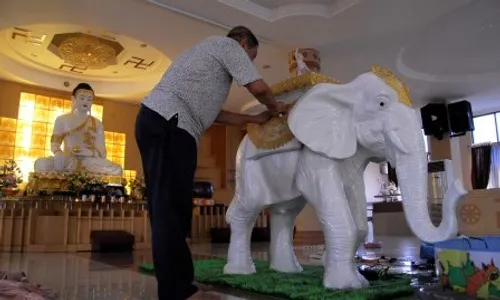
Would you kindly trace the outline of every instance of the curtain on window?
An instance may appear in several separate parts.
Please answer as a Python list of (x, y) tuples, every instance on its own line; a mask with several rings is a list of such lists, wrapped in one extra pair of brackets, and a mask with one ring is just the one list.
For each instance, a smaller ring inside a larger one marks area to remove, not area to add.
[(472, 166), (471, 177), (472, 185), (473, 189), (486, 189), (488, 186), (490, 174), (491, 158), (491, 144), (481, 145), (473, 146), (472, 151)]
[(500, 188), (500, 143), (496, 143), (492, 144), (491, 149), (491, 160), (490, 177), (489, 181), (488, 188)]

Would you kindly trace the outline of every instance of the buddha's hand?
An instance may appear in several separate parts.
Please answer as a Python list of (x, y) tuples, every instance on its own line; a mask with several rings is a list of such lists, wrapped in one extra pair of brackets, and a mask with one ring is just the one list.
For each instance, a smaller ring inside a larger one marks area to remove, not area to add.
[(86, 148), (74, 147), (72, 150), (72, 154), (76, 156), (85, 157), (90, 157), (94, 156), (94, 151), (91, 150)]
[(54, 154), (54, 167), (55, 171), (64, 171), (65, 169), (66, 157), (64, 153), (65, 152), (59, 151)]

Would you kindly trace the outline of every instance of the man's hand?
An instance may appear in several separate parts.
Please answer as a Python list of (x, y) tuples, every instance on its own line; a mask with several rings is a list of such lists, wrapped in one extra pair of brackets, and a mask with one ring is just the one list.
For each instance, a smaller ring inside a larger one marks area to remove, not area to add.
[(273, 116), (278, 116), (282, 114), (286, 113), (287, 107), (288, 106), (284, 103), (279, 101), (277, 101), (270, 105), (269, 104), (268, 109), (272, 115)]
[(265, 123), (271, 119), (272, 116), (273, 118), (273, 114), (268, 110), (256, 115), (252, 116), (251, 124), (252, 123), (262, 124)]

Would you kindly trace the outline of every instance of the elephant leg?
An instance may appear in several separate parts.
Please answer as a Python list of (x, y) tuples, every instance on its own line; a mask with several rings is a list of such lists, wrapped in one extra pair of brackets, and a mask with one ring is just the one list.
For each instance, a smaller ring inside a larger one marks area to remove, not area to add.
[(315, 210), (324, 231), (326, 255), (323, 283), (326, 288), (339, 289), (360, 288), (366, 286), (366, 282), (360, 278), (354, 261), (354, 254), (358, 237), (357, 229), (343, 187), (341, 175), (340, 162), (331, 160), (314, 154), (308, 154), (304, 159), (297, 177), (297, 182), (299, 189)]
[[(365, 240), (368, 231), (365, 188), (363, 178), (362, 172), (355, 180), (352, 185), (345, 185), (344, 188), (353, 219), (356, 227), (356, 240), (353, 254), (351, 255), (355, 256), (356, 252)], [(365, 286), (370, 285), (367, 279), (357, 270), (358, 277), (362, 281)]]
[[(231, 231), (227, 262), (223, 270), (224, 274), (251, 274), (256, 272), (255, 266), (252, 259), (250, 246), (252, 230), (257, 217), (263, 207), (259, 206), (248, 208), (241, 204), (242, 201), (233, 200), (228, 209), (226, 220), (229, 223)], [(255, 204), (257, 201), (253, 201)]]
[(293, 235), (295, 220), (297, 216), (303, 209), (306, 203), (304, 197), (300, 197), (295, 199), (270, 206), (271, 218), (270, 224), (271, 228), (270, 257), (270, 268), (277, 271), (287, 273), (297, 273), (303, 270), (295, 255), (293, 247)]

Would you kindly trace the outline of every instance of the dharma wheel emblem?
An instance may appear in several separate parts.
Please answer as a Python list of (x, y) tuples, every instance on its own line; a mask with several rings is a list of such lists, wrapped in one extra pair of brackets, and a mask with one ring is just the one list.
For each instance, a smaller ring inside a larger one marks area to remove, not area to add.
[(473, 204), (466, 204), (464, 205), (463, 205), (459, 212), (462, 222), (466, 224), (471, 225), (475, 224), (480, 220), (481, 214), (479, 207)]

